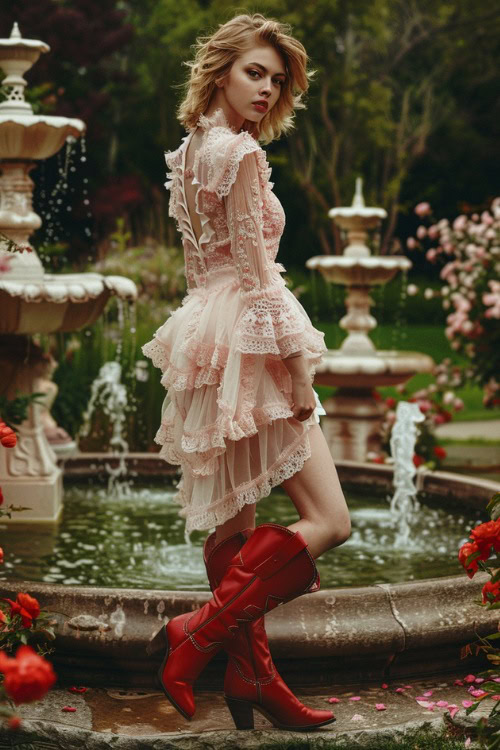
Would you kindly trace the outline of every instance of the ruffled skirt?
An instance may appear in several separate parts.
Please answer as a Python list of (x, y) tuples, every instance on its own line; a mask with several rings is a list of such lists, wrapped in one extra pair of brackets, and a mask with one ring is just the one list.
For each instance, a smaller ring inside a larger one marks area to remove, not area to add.
[[(180, 465), (182, 474), (174, 500), (181, 505), (180, 515), (186, 519), (186, 536), (193, 530), (211, 529), (235, 516), (242, 507), (269, 495), (271, 489), (300, 470), (310, 454), (308, 428), (319, 422), (319, 414), (324, 413), (316, 394), (317, 408), (308, 420), (301, 422), (293, 417), (291, 406), (291, 377), (280, 356), (275, 354), (253, 354), (240, 351), (238, 337), (234, 335), (245, 307), (235, 269), (225, 268), (209, 274), (206, 287), (189, 290), (181, 305), (156, 332), (154, 338), (141, 349), (162, 372), (161, 382), (168, 391), (162, 410), (161, 424), (154, 440), (161, 445), (160, 456), (170, 463)], [(311, 382), (317, 365), (325, 351), (324, 334), (313, 327), (303, 307), (288, 289), (284, 287), (283, 292), (291, 297), (299, 321), (294, 350), (301, 349), (308, 365)]]

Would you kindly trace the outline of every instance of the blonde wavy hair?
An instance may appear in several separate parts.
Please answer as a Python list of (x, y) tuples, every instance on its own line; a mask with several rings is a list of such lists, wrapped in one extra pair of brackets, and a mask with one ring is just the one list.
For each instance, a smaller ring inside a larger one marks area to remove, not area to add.
[(184, 85), (185, 95), (177, 111), (177, 119), (189, 130), (195, 128), (200, 115), (207, 110), (216, 86), (215, 80), (220, 81), (228, 75), (233, 64), (240, 55), (257, 45), (271, 44), (281, 56), (285, 65), (286, 79), (276, 103), (259, 123), (245, 121), (244, 127), (258, 140), (268, 143), (291, 130), (294, 126), (295, 110), (306, 108), (302, 100), (316, 71), (307, 69), (308, 56), (303, 45), (291, 35), (291, 26), (258, 14), (241, 14), (221, 25), (212, 35), (198, 38), (194, 46), (196, 51), (194, 60), (183, 63), (190, 68), (190, 74)]

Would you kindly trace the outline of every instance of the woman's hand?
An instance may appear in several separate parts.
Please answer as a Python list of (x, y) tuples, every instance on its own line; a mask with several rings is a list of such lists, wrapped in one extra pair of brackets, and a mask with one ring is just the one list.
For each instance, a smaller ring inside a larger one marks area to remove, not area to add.
[(310, 417), (316, 407), (316, 402), (312, 385), (308, 379), (296, 378), (292, 378), (292, 391), (291, 395), (292, 401), (292, 409), (294, 417), (300, 421), (305, 421)]

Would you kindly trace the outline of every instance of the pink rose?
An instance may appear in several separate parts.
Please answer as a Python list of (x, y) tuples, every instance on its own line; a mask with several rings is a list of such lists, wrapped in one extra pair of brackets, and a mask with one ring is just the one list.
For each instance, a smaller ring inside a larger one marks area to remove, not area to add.
[(414, 208), (415, 212), (419, 217), (423, 217), (430, 214), (431, 212), (431, 207), (429, 203), (427, 202), (421, 202)]

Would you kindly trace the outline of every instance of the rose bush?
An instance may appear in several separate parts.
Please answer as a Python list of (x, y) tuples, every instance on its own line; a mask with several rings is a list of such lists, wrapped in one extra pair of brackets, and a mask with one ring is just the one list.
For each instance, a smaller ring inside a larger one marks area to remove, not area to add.
[[(441, 264), (440, 276), (443, 282), (440, 293), (443, 307), (448, 313), (445, 333), (452, 347), (470, 361), (470, 367), (464, 369), (465, 376), (483, 388), (485, 406), (500, 406), (500, 280), (500, 197), (496, 197), (492, 202), (489, 210), (469, 216), (462, 214), (451, 223), (444, 218), (427, 226), (423, 224), (418, 227), (415, 237), (408, 238), (407, 245), (410, 249), (422, 248), (430, 262)], [(432, 210), (428, 203), (419, 203), (415, 209), (417, 215), (430, 222)], [(435, 294), (431, 290), (426, 290), (427, 299)]]
[[(471, 530), (468, 541), (461, 546), (458, 555), (459, 562), (464, 568), (470, 579), (480, 570), (487, 572), (491, 578), (482, 587), (481, 605), (488, 609), (500, 609), (500, 493), (495, 493), (487, 507), (492, 519), (477, 526)], [(466, 710), (467, 715), (476, 710), (482, 701), (491, 699), (493, 703), (488, 717), (480, 719), (477, 726), (479, 736), (485, 740), (490, 750), (497, 750), (500, 746), (500, 703), (498, 699), (500, 678), (498, 673), (500, 665), (500, 648), (495, 645), (500, 637), (500, 632), (496, 632), (484, 638), (480, 637), (478, 642), (465, 648), (467, 652), (471, 652), (470, 646), (475, 645), (477, 650), (482, 650), (494, 668), (485, 671), (479, 674), (481, 681), (481, 689), (478, 695), (472, 694), (477, 698)]]

